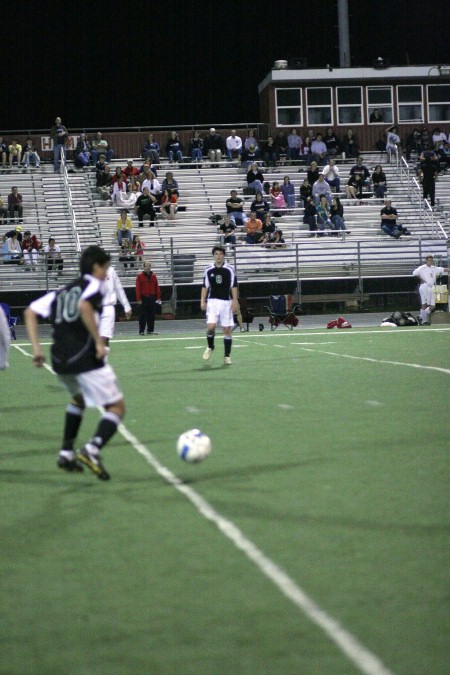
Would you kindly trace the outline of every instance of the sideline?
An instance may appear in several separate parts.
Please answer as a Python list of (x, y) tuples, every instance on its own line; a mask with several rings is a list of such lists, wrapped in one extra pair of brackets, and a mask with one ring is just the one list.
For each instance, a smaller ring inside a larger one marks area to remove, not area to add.
[[(159, 461), (122, 423), (117, 430), (122, 436), (166, 482), (187, 498), (196, 509), (200, 515), (214, 524), (220, 532), (258, 568), (262, 574), (268, 578), (290, 602), (297, 606), (312, 623), (316, 624), (364, 675), (394, 675), (392, 671), (386, 668), (380, 659), (362, 644), (335, 619), (322, 609), (292, 578), (249, 539), (242, 532), (234, 523), (223, 516), (217, 511), (198, 493), (187, 485)], [(18, 345), (13, 346), (28, 358), (32, 356)], [(44, 362), (44, 367), (54, 375), (54, 370)]]

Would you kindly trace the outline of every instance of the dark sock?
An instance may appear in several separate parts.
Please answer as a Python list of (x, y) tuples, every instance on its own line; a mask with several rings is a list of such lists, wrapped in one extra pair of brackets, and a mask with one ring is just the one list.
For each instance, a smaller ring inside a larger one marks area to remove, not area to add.
[(231, 336), (225, 336), (224, 339), (224, 356), (229, 358), (231, 351), (232, 344), (232, 340)]
[(69, 450), (73, 450), (74, 444), (82, 421), (83, 409), (71, 403), (69, 403), (66, 409), (65, 421), (62, 445), (62, 449)]
[(213, 334), (207, 333), (207, 340), (208, 346), (210, 349), (214, 349), (214, 339), (215, 335), (216, 334), (212, 333)]
[(121, 420), (121, 419), (117, 414), (110, 412), (105, 412), (100, 421), (94, 436), (91, 440), (90, 443), (96, 446), (100, 450), (112, 437), (116, 432)]

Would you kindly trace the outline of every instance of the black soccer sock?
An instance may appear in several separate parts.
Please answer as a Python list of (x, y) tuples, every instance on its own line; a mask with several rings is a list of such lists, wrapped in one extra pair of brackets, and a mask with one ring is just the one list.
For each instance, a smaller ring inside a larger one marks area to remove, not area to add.
[(72, 403), (69, 403), (66, 409), (65, 421), (62, 444), (62, 450), (73, 450), (73, 448), (82, 420), (84, 409), (77, 406)]
[(109, 441), (116, 432), (121, 420), (121, 419), (116, 413), (110, 412), (105, 412), (100, 421), (98, 427), (94, 436), (89, 443), (93, 445), (99, 450)]
[(224, 356), (229, 358), (231, 351), (232, 344), (232, 340), (231, 336), (225, 336), (224, 339)]
[(213, 333), (207, 333), (207, 340), (208, 346), (210, 349), (214, 349), (214, 342), (215, 334)]

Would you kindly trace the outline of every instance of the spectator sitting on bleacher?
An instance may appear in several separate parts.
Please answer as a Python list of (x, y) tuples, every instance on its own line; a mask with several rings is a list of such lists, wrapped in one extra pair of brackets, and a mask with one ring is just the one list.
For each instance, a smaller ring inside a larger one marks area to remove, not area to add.
[(334, 132), (332, 128), (328, 128), (325, 135), (323, 139), (327, 149), (327, 153), (330, 157), (340, 153), (340, 146), (339, 139)]
[(275, 167), (279, 158), (279, 153), (274, 140), (272, 136), (268, 136), (265, 144), (263, 147), (263, 157), (266, 167)]
[(210, 128), (210, 133), (206, 137), (204, 141), (204, 150), (209, 159), (213, 164), (211, 164), (212, 167), (216, 166), (217, 167), (220, 165), (216, 163), (221, 161), (223, 153), (225, 152), (225, 144), (223, 139), (216, 131), (214, 127)]
[(128, 201), (127, 192), (127, 183), (125, 177), (118, 166), (119, 172), (114, 175), (112, 181), (113, 186), (112, 193), (112, 201), (117, 204), (123, 201)]
[(349, 177), (348, 183), (345, 188), (346, 194), (346, 198), (355, 200), (362, 198), (362, 179), (360, 174), (354, 174)]
[(162, 217), (169, 220), (175, 220), (177, 209), (178, 195), (173, 191), (169, 188), (165, 188), (162, 193), (161, 202), (161, 207), (160, 212)]
[(54, 238), (50, 237), (47, 244), (43, 249), (46, 259), (48, 272), (52, 272), (55, 268), (60, 276), (63, 269), (63, 260), (60, 247), (56, 243)]
[(359, 147), (358, 142), (356, 136), (353, 132), (353, 130), (349, 128), (346, 132), (344, 137), (343, 142), (342, 148), (347, 158), (354, 158), (358, 157), (359, 153)]
[(382, 169), (381, 165), (376, 165), (374, 171), (372, 175), (372, 181), (374, 192), (374, 196), (380, 199), (384, 199), (387, 188), (387, 183), (386, 176)]
[(237, 224), (241, 225), (245, 225), (247, 218), (244, 212), (244, 208), (245, 204), (243, 199), (237, 196), (237, 190), (231, 190), (230, 196), (226, 201), (226, 209), (227, 213)]
[(433, 129), (432, 136), (432, 140), (435, 151), (438, 152), (442, 146), (442, 145), (447, 139), (447, 135), (438, 127), (437, 127)]
[(167, 171), (164, 179), (161, 185), (161, 191), (168, 189), (170, 189), (172, 193), (179, 197), (179, 186), (177, 181), (174, 177), (172, 171)]
[(135, 176), (131, 176), (129, 179), (127, 189), (129, 194), (136, 194), (138, 197), (141, 192), (141, 185), (139, 181)]
[(270, 205), (268, 201), (264, 197), (263, 193), (257, 191), (255, 198), (251, 204), (250, 210), (255, 212), (258, 219), (264, 222), (265, 217), (270, 211)]
[(442, 167), (446, 170), (450, 165), (450, 145), (448, 141), (444, 141), (439, 151), (438, 157)]
[(31, 231), (25, 230), (23, 236), (21, 246), (24, 259), (26, 265), (31, 266), (36, 269), (38, 261), (38, 253), (43, 247), (41, 242), (37, 238), (35, 234), (31, 235)]
[(139, 175), (139, 170), (137, 167), (133, 166), (133, 160), (128, 158), (127, 162), (127, 166), (123, 169), (122, 168), (122, 173), (124, 174), (127, 181), (128, 183), (133, 175), (137, 179)]
[(370, 186), (370, 174), (368, 169), (363, 163), (363, 158), (360, 154), (357, 159), (357, 163), (351, 168), (350, 172), (350, 176), (357, 174), (361, 177), (362, 186)]
[(317, 230), (317, 222), (316, 218), (317, 214), (317, 210), (312, 196), (308, 196), (305, 201), (303, 220), (303, 223), (308, 225), (310, 233), (310, 237), (314, 237)]
[(286, 248), (286, 243), (283, 236), (282, 230), (276, 229), (269, 237), (265, 239), (264, 244), (266, 248), (273, 249)]
[(262, 222), (262, 232), (265, 240), (269, 239), (271, 235), (275, 232), (276, 228), (276, 224), (270, 213), (265, 213)]
[(344, 210), (339, 197), (334, 197), (331, 204), (330, 209), (330, 219), (334, 226), (336, 230), (347, 231), (348, 235), (350, 233), (346, 228), (344, 217)]
[(329, 157), (327, 151), (327, 147), (323, 140), (322, 133), (318, 132), (314, 140), (311, 144), (311, 155), (310, 157), (311, 161), (314, 160), (320, 165), (324, 165), (328, 161)]
[(15, 219), (15, 212), (17, 211), (19, 223), (23, 222), (23, 204), (22, 195), (18, 191), (17, 186), (12, 186), (11, 192), (8, 196), (8, 211), (10, 222), (13, 222)]
[(23, 264), (23, 255), (20, 243), (17, 238), (17, 232), (14, 230), (7, 234), (5, 241), (3, 245), (2, 250), (3, 263), (14, 263)]
[(295, 209), (295, 188), (288, 175), (285, 175), (283, 179), (283, 185), (282, 183), (281, 188), (286, 204), (287, 208), (291, 209)]
[(303, 143), (302, 137), (298, 134), (297, 129), (293, 128), (287, 138), (288, 145), (287, 152), (287, 159), (294, 161), (300, 160), (299, 159)]
[(101, 154), (105, 155), (106, 159), (106, 162), (110, 162), (114, 155), (113, 149), (111, 150), (107, 141), (103, 139), (102, 132), (98, 131), (96, 135), (95, 139), (92, 140), (91, 147), (91, 155), (93, 164), (96, 164)]
[(0, 148), (1, 160), (3, 168), (5, 168), (6, 167), (8, 151), (8, 147), (2, 136), (0, 136)]
[(224, 217), (224, 222), (218, 226), (218, 230), (219, 234), (223, 237), (224, 244), (227, 245), (228, 244), (234, 246), (236, 243), (236, 235), (235, 237), (236, 224), (233, 218), (232, 218), (228, 212)]
[(300, 198), (303, 202), (303, 206), (306, 206), (306, 200), (310, 197), (312, 196), (312, 187), (308, 180), (308, 178), (305, 178), (301, 186), (300, 187)]
[(310, 167), (308, 171), (307, 172), (307, 178), (308, 182), (312, 187), (317, 180), (318, 180), (319, 176), (319, 169), (316, 161), (314, 160), (310, 163)]
[(263, 192), (263, 184), (264, 178), (263, 174), (261, 170), (256, 162), (254, 162), (247, 173), (247, 184), (248, 188), (255, 189), (255, 194), (258, 192)]
[(99, 159), (95, 165), (96, 174), (101, 173), (104, 171), (106, 166), (107, 166), (106, 159), (105, 155), (100, 155)]
[(23, 166), (27, 169), (31, 161), (37, 169), (40, 165), (40, 158), (33, 141), (31, 138), (27, 138), (26, 144), (23, 149)]
[(119, 261), (123, 263), (124, 269), (128, 269), (128, 263), (133, 270), (134, 266), (135, 257), (131, 242), (128, 238), (124, 238), (122, 242), (121, 248), (119, 256)]
[(288, 141), (285, 132), (282, 130), (280, 130), (275, 138), (274, 143), (279, 160), (281, 160), (287, 156), (288, 148)]
[(0, 225), (6, 225), (7, 223), (7, 216), (8, 214), (4, 199), (3, 199), (0, 194)]
[(142, 256), (144, 255), (145, 243), (137, 234), (133, 236), (132, 245), (133, 254), (134, 254), (136, 258), (140, 263), (142, 260)]
[(226, 147), (227, 157), (230, 161), (236, 158), (240, 163), (241, 159), (243, 145), (242, 140), (236, 133), (236, 130), (232, 128), (231, 135), (227, 137), (226, 142)]
[(408, 230), (397, 223), (397, 210), (391, 206), (391, 200), (386, 200), (385, 205), (380, 211), (381, 221), (381, 229), (387, 234), (395, 239), (399, 239), (401, 235), (408, 235), (412, 234)]
[(89, 165), (91, 160), (91, 146), (87, 138), (85, 133), (81, 133), (74, 151), (74, 165), (78, 168), (84, 167)]
[(326, 181), (330, 186), (335, 188), (336, 192), (340, 192), (340, 182), (339, 169), (334, 160), (330, 159), (327, 165), (324, 167), (322, 172), (324, 176)]
[(116, 225), (116, 233), (117, 239), (119, 246), (122, 246), (123, 240), (124, 238), (128, 238), (131, 243), (132, 237), (132, 222), (127, 209), (121, 209), (119, 218)]
[(273, 213), (274, 217), (281, 217), (280, 209), (286, 209), (286, 204), (282, 190), (280, 185), (278, 181), (274, 181), (270, 190), (271, 209)]
[(331, 204), (332, 198), (330, 185), (325, 181), (325, 177), (323, 173), (321, 173), (317, 181), (313, 184), (312, 189), (312, 194), (317, 207), (323, 196), (327, 199), (328, 203)]
[(320, 202), (317, 206), (317, 221), (320, 232), (318, 236), (320, 237), (324, 237), (324, 231), (327, 225), (332, 230), (337, 229), (331, 220), (331, 214), (329, 204), (327, 199), (324, 195), (320, 198)]
[(421, 131), (416, 126), (406, 140), (405, 148), (407, 161), (410, 161), (412, 151), (415, 151), (419, 157), (421, 150)]
[(136, 202), (135, 211), (138, 217), (139, 227), (143, 227), (143, 219), (144, 215), (150, 215), (150, 222), (149, 227), (153, 227), (155, 223), (156, 213), (154, 206), (156, 205), (157, 199), (154, 195), (150, 193), (149, 187), (145, 186), (143, 189), (142, 193), (138, 198)]
[(22, 156), (22, 146), (18, 143), (17, 139), (13, 139), (8, 149), (9, 153), (9, 163), (10, 169), (14, 164), (20, 167)]
[(112, 176), (110, 172), (110, 165), (105, 163), (103, 169), (103, 170), (97, 172), (96, 177), (96, 190), (104, 200), (109, 200), (111, 196)]
[[(300, 158), (302, 160), (306, 161), (307, 164), (311, 163), (312, 165), (312, 160), (310, 163), (311, 157), (311, 146), (313, 139), (312, 137), (307, 134), (305, 137), (301, 151)], [(299, 171), (300, 172), (304, 169), (300, 168)]]
[(166, 153), (170, 163), (173, 163), (174, 160), (181, 162), (183, 161), (183, 148), (178, 136), (178, 134), (174, 131), (172, 131), (169, 136), (168, 140), (166, 144)]
[(242, 158), (244, 162), (254, 161), (260, 158), (260, 150), (258, 142), (255, 136), (255, 133), (253, 129), (250, 129), (247, 136), (244, 141)]
[(198, 130), (195, 130), (193, 136), (189, 142), (189, 154), (192, 160), (196, 162), (201, 162), (203, 159), (203, 139), (201, 138)]
[(242, 165), (248, 169), (259, 157), (259, 150), (255, 146), (251, 145), (248, 150), (243, 150), (242, 159)]
[(154, 175), (153, 171), (150, 170), (148, 173), (148, 176), (141, 184), (142, 193), (146, 187), (148, 189), (150, 194), (154, 199), (154, 203), (157, 204), (160, 202), (162, 189), (160, 183)]
[(113, 184), (117, 182), (126, 182), (126, 176), (120, 166), (117, 166), (115, 169), (114, 176), (113, 174), (112, 180)]
[(160, 164), (160, 159), (159, 155), (160, 151), (160, 147), (153, 133), (149, 133), (146, 141), (143, 148), (142, 154), (142, 158), (150, 160), (150, 164)]
[(256, 213), (252, 211), (249, 217), (246, 222), (245, 227), (246, 236), (245, 241), (246, 244), (254, 244), (261, 243), (263, 238), (262, 227), (262, 222), (256, 218)]

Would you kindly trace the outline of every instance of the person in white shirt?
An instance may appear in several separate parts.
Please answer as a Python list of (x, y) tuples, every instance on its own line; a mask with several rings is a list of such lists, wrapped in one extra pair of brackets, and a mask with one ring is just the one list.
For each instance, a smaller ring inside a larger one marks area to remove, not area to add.
[(115, 322), (115, 306), (118, 300), (122, 305), (125, 311), (125, 315), (128, 321), (132, 315), (131, 307), (119, 278), (116, 271), (113, 267), (109, 267), (103, 285), (104, 291), (102, 311), (100, 319), (99, 332), (101, 338), (106, 346), (108, 347), (110, 339), (113, 338)]
[(388, 157), (388, 162), (391, 162), (392, 155), (394, 155), (397, 163), (399, 158), (399, 147), (401, 143), (400, 135), (399, 137), (398, 132), (398, 127), (394, 125), (389, 127), (386, 131), (386, 136), (387, 140), (386, 145), (386, 150)]
[(413, 275), (419, 278), (420, 282), (419, 290), (421, 301), (420, 317), (422, 325), (429, 325), (429, 316), (435, 308), (434, 291), (434, 287), (436, 283), (436, 277), (448, 273), (450, 269), (441, 267), (435, 267), (433, 264), (434, 260), (432, 255), (427, 255), (425, 263), (414, 270)]
[(334, 159), (330, 159), (327, 165), (324, 167), (322, 172), (324, 176), (326, 181), (331, 187), (335, 187), (336, 192), (340, 192), (340, 184), (339, 169), (335, 163)]
[(236, 135), (236, 130), (233, 129), (230, 136), (226, 140), (226, 144), (227, 156), (229, 160), (236, 159), (239, 161), (242, 153), (242, 146), (243, 148), (242, 139)]
[(43, 249), (45, 256), (47, 264), (47, 268), (49, 272), (56, 270), (58, 275), (62, 273), (63, 267), (63, 261), (60, 247), (55, 243), (55, 239), (52, 237), (50, 237), (47, 244)]
[(143, 193), (145, 187), (149, 187), (150, 194), (154, 195), (155, 197), (159, 197), (162, 191), (161, 184), (156, 178), (152, 172), (150, 172), (150, 178), (145, 179), (141, 185), (141, 189)]

